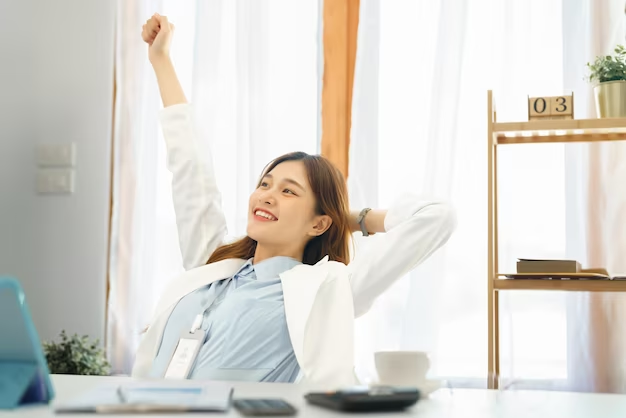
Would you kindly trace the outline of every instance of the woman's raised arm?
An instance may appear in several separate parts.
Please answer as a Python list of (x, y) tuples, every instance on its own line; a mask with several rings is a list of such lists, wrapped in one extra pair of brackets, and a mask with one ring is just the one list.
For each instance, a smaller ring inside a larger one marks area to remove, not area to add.
[(221, 205), (221, 195), (214, 175), (213, 162), (209, 147), (196, 136), (191, 107), (187, 101), (169, 56), (169, 47), (173, 33), (174, 27), (166, 17), (155, 14), (143, 27), (142, 37), (149, 46), (149, 57), (156, 74), (164, 108), (161, 113), (161, 123), (167, 150), (167, 166), (172, 175), (172, 192), (178, 232), (179, 243), (184, 267), (186, 270), (206, 264), (210, 256), (222, 243), (227, 232), (225, 218)]

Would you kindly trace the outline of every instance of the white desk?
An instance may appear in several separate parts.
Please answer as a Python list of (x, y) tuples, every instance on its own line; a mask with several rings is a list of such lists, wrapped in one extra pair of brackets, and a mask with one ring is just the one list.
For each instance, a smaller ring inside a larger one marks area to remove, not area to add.
[[(377, 418), (383, 416), (431, 418), (516, 418), (521, 417), (544, 418), (623, 418), (626, 414), (626, 395), (588, 394), (530, 391), (497, 391), (464, 389), (441, 389), (406, 412), (382, 415), (367, 414), (367, 418)], [(307, 392), (307, 388), (299, 385), (279, 384), (234, 383), (234, 397), (278, 397), (286, 399), (299, 409), (298, 417), (320, 418), (355, 415), (343, 414), (306, 404), (302, 395)], [(55, 402), (62, 402), (73, 398), (82, 392), (105, 383), (125, 382), (126, 378), (77, 376), (64, 376), (58, 375), (52, 377), (57, 394)], [(98, 415), (56, 415), (49, 406), (25, 408), (10, 412), (0, 412), (0, 417), (17, 417), (40, 418), (48, 417), (93, 418)], [(228, 414), (194, 414), (189, 416), (240, 417), (236, 410), (232, 409)], [(110, 415), (116, 418), (147, 416), (145, 415)], [(182, 415), (168, 415), (158, 414), (158, 418), (179, 417)]]

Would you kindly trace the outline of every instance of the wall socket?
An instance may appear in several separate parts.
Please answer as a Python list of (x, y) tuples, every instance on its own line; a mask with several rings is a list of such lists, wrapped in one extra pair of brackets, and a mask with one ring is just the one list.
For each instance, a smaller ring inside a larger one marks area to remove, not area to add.
[(74, 192), (74, 169), (39, 169), (37, 175), (37, 192), (41, 194), (70, 194)]
[(51, 144), (49, 143), (37, 145), (36, 152), (37, 165), (41, 167), (74, 167), (76, 163), (76, 144), (72, 142), (70, 143)]

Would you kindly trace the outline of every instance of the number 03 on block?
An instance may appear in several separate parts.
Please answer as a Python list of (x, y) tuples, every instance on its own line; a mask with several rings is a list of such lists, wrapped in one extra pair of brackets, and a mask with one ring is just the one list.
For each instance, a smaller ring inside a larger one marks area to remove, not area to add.
[(573, 119), (573, 94), (569, 95), (550, 97), (528, 97), (528, 114), (529, 120), (563, 119)]

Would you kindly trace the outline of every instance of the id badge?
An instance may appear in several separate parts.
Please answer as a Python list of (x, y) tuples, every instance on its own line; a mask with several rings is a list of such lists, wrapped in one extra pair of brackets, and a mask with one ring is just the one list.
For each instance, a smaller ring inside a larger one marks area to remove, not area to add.
[(164, 378), (167, 379), (187, 379), (205, 339), (205, 334), (200, 328), (194, 332), (187, 331), (183, 332), (166, 370)]

